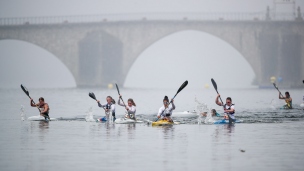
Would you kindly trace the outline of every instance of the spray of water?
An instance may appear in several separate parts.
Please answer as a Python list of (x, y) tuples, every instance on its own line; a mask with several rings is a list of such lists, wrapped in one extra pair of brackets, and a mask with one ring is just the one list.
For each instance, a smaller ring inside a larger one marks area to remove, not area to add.
[(198, 124), (201, 124), (202, 123), (204, 119), (203, 118), (203, 114), (208, 112), (208, 107), (206, 103), (199, 102), (195, 96), (196, 107), (196, 111), (198, 116), (197, 120)]
[(213, 119), (212, 114), (212, 108), (210, 108), (204, 121), (205, 124), (213, 124), (215, 120)]
[(21, 116), (21, 120), (24, 121), (26, 117), (25, 112), (24, 114), (25, 109), (24, 111), (24, 106), (22, 104), (20, 110), (21, 111), (20, 116)]
[(94, 107), (90, 107), (86, 113), (85, 121), (86, 120), (88, 122), (95, 122), (96, 121), (93, 117), (93, 113), (92, 108)]
[(270, 104), (270, 108), (273, 110), (277, 109), (276, 108), (276, 101), (273, 99), (272, 99)]

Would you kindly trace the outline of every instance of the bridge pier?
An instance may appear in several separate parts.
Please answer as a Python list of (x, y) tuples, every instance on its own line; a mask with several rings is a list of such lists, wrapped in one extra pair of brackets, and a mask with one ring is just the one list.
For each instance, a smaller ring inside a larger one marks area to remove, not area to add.
[(277, 78), (277, 83), (284, 87), (290, 88), (295, 87), (300, 87), (301, 83), (299, 79), (303, 73), (303, 57), (302, 46), (303, 38), (298, 34), (292, 33), (288, 30), (284, 30), (277, 33), (270, 30), (266, 31), (262, 31), (259, 36), (260, 59), (261, 65), (261, 71), (259, 76), (258, 84), (261, 88), (268, 85), (271, 86), (270, 79), (273, 76)]
[(77, 84), (79, 86), (102, 86), (104, 87), (111, 83), (116, 83), (121, 84), (120, 79), (121, 81), (122, 69), (122, 49), (123, 45), (118, 39), (103, 31), (95, 31), (87, 34), (83, 39), (79, 41), (79, 78)]

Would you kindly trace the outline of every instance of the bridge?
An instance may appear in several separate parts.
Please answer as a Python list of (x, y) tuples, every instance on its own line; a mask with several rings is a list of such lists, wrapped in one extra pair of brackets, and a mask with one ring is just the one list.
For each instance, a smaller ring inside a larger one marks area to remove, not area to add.
[(198, 13), (194, 14), (152, 14), (108, 15), (86, 16), (19, 18), (0, 18), (0, 40), (10, 39), (23, 41), (31, 43), (41, 47), (53, 54), (61, 60), (71, 72), (75, 79), (77, 86), (105, 86), (111, 83), (117, 83), (122, 86), (133, 63), (142, 52), (154, 43), (167, 36), (174, 33), (186, 30), (194, 30), (208, 33), (217, 37), (228, 43), (238, 51), (248, 62), (252, 68), (256, 76), (254, 84), (262, 86), (270, 85), (270, 77), (275, 76), (284, 78), (284, 82), (281, 83), (282, 86), (291, 87), (297, 87), (302, 86), (301, 81), (304, 77), (304, 28), (303, 15), (299, 10), (297, 15), (289, 14), (278, 15), (274, 18), (268, 13), (232, 14), (221, 14), (217, 13), (211, 14)]

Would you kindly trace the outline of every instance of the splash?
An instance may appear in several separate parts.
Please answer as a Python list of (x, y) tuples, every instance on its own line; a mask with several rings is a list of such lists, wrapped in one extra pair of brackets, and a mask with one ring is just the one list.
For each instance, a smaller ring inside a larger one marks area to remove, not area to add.
[[(303, 101), (300, 105), (301, 108), (304, 109), (304, 95), (303, 97)], [(304, 84), (304, 79), (303, 82)]]
[(204, 121), (205, 124), (213, 124), (215, 120), (213, 119), (212, 114), (212, 109), (210, 108)]
[(90, 107), (86, 113), (86, 117), (85, 118), (86, 122), (95, 122), (96, 121), (93, 117), (92, 107)]
[(195, 110), (198, 116), (197, 120), (198, 124), (202, 124), (200, 123), (205, 122), (203, 118), (203, 115), (207, 113), (208, 111), (208, 107), (206, 103), (199, 102), (195, 96), (196, 108), (196, 110)]
[(273, 110), (277, 109), (276, 108), (276, 102), (273, 98), (270, 103), (270, 108)]
[(196, 110), (197, 114), (201, 115), (201, 113), (209, 112), (208, 111), (208, 107), (206, 103), (202, 103), (198, 101), (196, 97), (195, 98), (196, 106)]
[(21, 116), (21, 120), (24, 121), (26, 117), (25, 113), (24, 112), (24, 106), (22, 104), (20, 110), (21, 111), (20, 116)]

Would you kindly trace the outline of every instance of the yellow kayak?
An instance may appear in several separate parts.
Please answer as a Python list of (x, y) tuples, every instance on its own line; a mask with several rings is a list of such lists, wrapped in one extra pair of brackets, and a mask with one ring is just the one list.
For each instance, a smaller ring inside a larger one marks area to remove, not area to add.
[(155, 122), (152, 122), (152, 126), (161, 126), (170, 125), (179, 124), (179, 122), (170, 122), (167, 120), (159, 120)]

